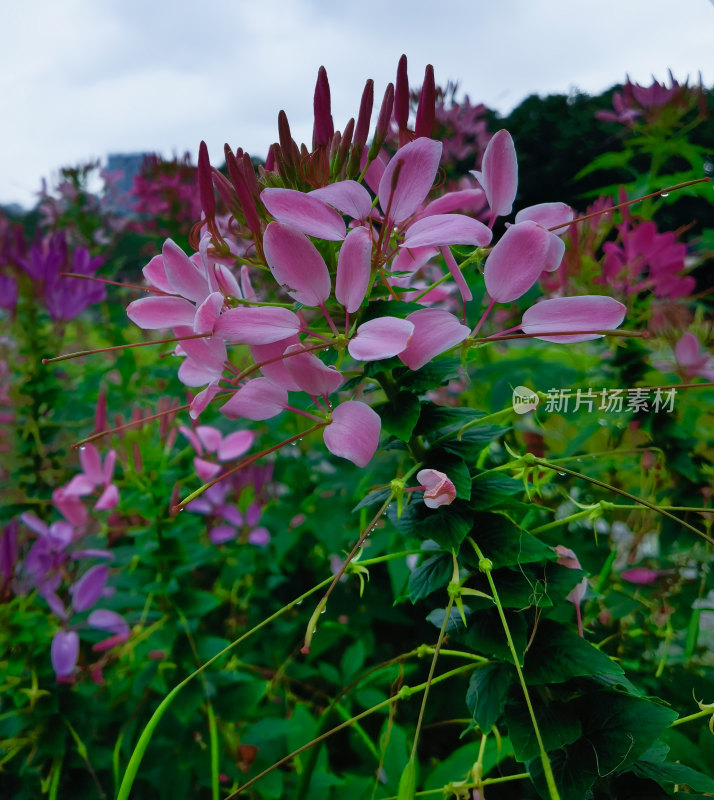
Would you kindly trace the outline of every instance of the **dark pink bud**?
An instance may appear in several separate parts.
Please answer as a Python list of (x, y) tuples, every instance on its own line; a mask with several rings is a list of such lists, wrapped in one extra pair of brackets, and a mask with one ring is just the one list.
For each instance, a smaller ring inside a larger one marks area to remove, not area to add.
[(230, 147), (226, 144), (224, 149), (225, 153), (226, 163), (230, 179), (234, 187), (247, 224), (253, 234), (260, 235), (261, 229), (253, 198), (247, 184), (244, 174), (245, 170), (241, 168), (237, 159), (234, 155)]
[(322, 66), (319, 68), (314, 97), (314, 117), (313, 140), (313, 147), (317, 146), (327, 147), (334, 134), (334, 126), (331, 111), (331, 104), (329, 84), (325, 68)]
[(205, 141), (201, 141), (199, 149), (197, 176), (199, 193), (202, 207), (206, 217), (209, 219), (215, 216), (215, 201), (211, 171), (211, 167), (207, 147)]
[[(278, 127), (280, 147), (286, 162), (292, 166), (296, 166), (293, 160), (293, 147), (295, 144), (293, 139), (291, 133), (287, 117), (284, 111), (280, 110), (278, 117)], [(295, 145), (296, 152), (298, 150)]]
[(435, 83), (433, 66), (429, 64), (426, 68), (424, 80), (422, 87), (416, 115), (415, 132), (415, 138), (424, 137), (430, 138), (435, 117)]
[(374, 84), (372, 79), (367, 80), (362, 96), (358, 116), (353, 139), (353, 145), (361, 149), (366, 143), (368, 137), (374, 98)]
[(394, 101), (394, 119), (398, 126), (400, 133), (407, 128), (409, 112), (409, 89), (407, 69), (407, 58), (404, 53), (400, 58), (398, 65)]
[(390, 82), (386, 89), (377, 122), (375, 136), (373, 140), (367, 157), (368, 161), (372, 161), (378, 154), (387, 136), (394, 102), (394, 86)]

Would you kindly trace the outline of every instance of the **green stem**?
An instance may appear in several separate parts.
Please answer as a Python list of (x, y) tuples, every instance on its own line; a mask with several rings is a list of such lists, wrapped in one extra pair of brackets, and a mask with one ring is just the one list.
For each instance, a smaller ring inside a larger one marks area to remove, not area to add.
[(469, 539), (479, 559), (479, 567), (486, 576), (503, 626), (507, 641), (524, 695), (539, 750), (545, 778), (551, 800), (560, 800), (560, 796), (556, 785), (550, 761), (546, 751), (521, 667), (519, 655), (516, 650), (497, 590), (491, 574), (492, 562), (484, 557), (482, 552), (474, 540)]
[[(334, 734), (360, 720), (400, 700), (408, 698), (412, 695), (423, 691), (428, 687), (426, 682), (413, 687), (403, 686), (397, 694), (385, 700), (342, 723), (290, 753), (248, 781), (234, 792), (227, 796), (224, 800), (232, 800), (244, 792), (264, 776), (291, 760), (296, 756)], [(474, 664), (467, 664), (444, 673), (432, 679), (431, 686), (450, 678), (464, 673), (475, 668)]]
[(684, 717), (679, 718), (671, 723), (671, 727), (676, 726), (708, 716), (712, 716), (713, 712), (712, 708), (708, 708)]

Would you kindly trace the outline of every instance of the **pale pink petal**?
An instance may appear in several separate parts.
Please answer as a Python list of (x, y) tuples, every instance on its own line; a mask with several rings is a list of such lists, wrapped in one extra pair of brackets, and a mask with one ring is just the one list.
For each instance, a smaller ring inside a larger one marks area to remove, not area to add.
[(248, 537), (248, 542), (254, 546), (263, 547), (270, 543), (270, 532), (264, 527), (260, 526), (251, 531)]
[(236, 298), (244, 298), (244, 295), (235, 276), (228, 266), (221, 264), (215, 264), (215, 276), (218, 287), (223, 295)]
[(518, 223), (529, 220), (535, 222), (545, 228), (550, 229), (559, 226), (564, 226), (553, 232), (562, 235), (567, 231), (567, 225), (574, 219), (575, 213), (573, 209), (566, 204), (559, 202), (551, 202), (534, 205), (521, 210), (515, 215), (515, 223)]
[(402, 248), (391, 263), (391, 272), (413, 272), (419, 269), (424, 265), (439, 252), (436, 247), (410, 248)]
[(354, 219), (362, 220), (369, 216), (372, 206), (372, 200), (368, 191), (360, 184), (353, 180), (343, 180), (309, 192), (309, 196), (314, 197), (332, 206), (340, 212)]
[(625, 580), (632, 583), (645, 585), (655, 583), (661, 575), (666, 574), (661, 571), (643, 567), (637, 567), (626, 570), (621, 573), (621, 577)]
[(203, 301), (210, 291), (206, 275), (199, 271), (187, 255), (171, 239), (167, 239), (162, 248), (162, 253), (166, 277), (176, 293), (188, 299), (199, 303)]
[(378, 445), (381, 426), (381, 421), (378, 414), (366, 404), (356, 401), (346, 401), (338, 406), (332, 413), (332, 421), (323, 431), (324, 442), (328, 450), (335, 455), (350, 460), (359, 467), (364, 468), (373, 457)]
[(191, 358), (187, 358), (181, 363), (177, 374), (178, 378), (183, 385), (193, 388), (202, 387), (216, 379), (216, 369)]
[(71, 543), (74, 536), (74, 531), (72, 525), (67, 522), (58, 521), (50, 524), (47, 534), (47, 538), (50, 543), (52, 548), (56, 550), (61, 550)]
[(193, 327), (195, 333), (211, 333), (223, 307), (224, 301), (223, 295), (219, 292), (213, 292), (206, 298), (196, 310)]
[(464, 340), (469, 334), (469, 328), (461, 324), (454, 315), (446, 311), (438, 309), (423, 309), (410, 313), (406, 319), (414, 324), (414, 331), (410, 343), (406, 349), (399, 354), (400, 360), (412, 370), (416, 370), (428, 363), (431, 359)]
[(200, 458), (194, 458), (193, 463), (197, 475), (202, 481), (207, 482), (211, 480), (219, 473), (221, 469), (220, 465), (213, 462), (210, 462)]
[(518, 174), (516, 153), (511, 135), (505, 130), (500, 130), (490, 140), (483, 157), (481, 173), (473, 173), (481, 184), (486, 194), (491, 212), (493, 217), (507, 215), (511, 213), (517, 190)]
[(550, 232), (548, 250), (546, 260), (545, 270), (551, 272), (557, 269), (562, 262), (566, 247), (565, 242), (558, 236)]
[(218, 458), (222, 461), (234, 459), (242, 455), (250, 449), (255, 438), (255, 432), (246, 430), (240, 430), (230, 434), (223, 439), (218, 450)]
[(252, 502), (246, 510), (245, 523), (250, 526), (255, 526), (259, 520), (262, 514), (262, 507), (259, 502)]
[(222, 441), (222, 434), (218, 429), (212, 426), (201, 425), (196, 428), (196, 433), (203, 447), (209, 452), (217, 452)]
[(59, 630), (52, 639), (51, 648), (51, 662), (56, 675), (59, 678), (68, 676), (73, 672), (79, 655), (79, 638), (76, 631), (69, 631)]
[(179, 432), (183, 434), (187, 438), (191, 444), (193, 448), (199, 456), (203, 455), (203, 448), (198, 437), (193, 429), (191, 429), (185, 426), (179, 426)]
[(103, 483), (106, 484), (110, 483), (113, 477), (117, 456), (116, 450), (110, 450), (106, 455), (102, 471), (103, 479)]
[(142, 329), (160, 329), (183, 325), (192, 326), (194, 321), (195, 313), (195, 307), (188, 301), (179, 297), (156, 296), (138, 299), (132, 302), (127, 306), (127, 315), (132, 322)]
[(243, 298), (248, 300), (255, 299), (257, 296), (251, 282), (248, 265), (242, 265), (240, 272), (240, 286)]
[(48, 526), (35, 515), (30, 512), (25, 512), (20, 515), (21, 521), (29, 528), (36, 533), (42, 536), (48, 535)]
[[(623, 322), (626, 312), (626, 307), (611, 297), (596, 295), (547, 299), (538, 303), (530, 308), (524, 313), (521, 326), (524, 333), (533, 334), (566, 331), (591, 331), (616, 329)], [(584, 341), (602, 337), (598, 334), (578, 334), (573, 335), (553, 336), (539, 335), (535, 337), (548, 341), (563, 343)]]
[(456, 211), (470, 211), (473, 213), (480, 211), (487, 203), (485, 192), (480, 189), (468, 189), (458, 191), (450, 192), (430, 202), (422, 211), (422, 216), (426, 216), (438, 214), (444, 214)]
[[(366, 184), (373, 192), (377, 193), (383, 175), (389, 160), (389, 156), (383, 148), (378, 154), (376, 158), (371, 161), (364, 178)], [(368, 148), (364, 148), (360, 160), (360, 169), (363, 170), (367, 162)]]
[(123, 617), (114, 611), (103, 609), (97, 609), (90, 613), (87, 619), (87, 623), (92, 627), (100, 630), (104, 630), (116, 634), (129, 634), (129, 627)]
[(262, 201), (269, 213), (279, 222), (290, 226), (303, 234), (330, 241), (337, 241), (345, 238), (345, 224), (340, 214), (320, 199), (296, 190), (280, 188), (266, 188), (260, 195)]
[[(442, 150), (442, 143), (422, 137), (405, 145), (392, 157), (381, 178), (378, 192), (380, 207), (386, 216), (388, 207), (390, 219), (398, 223), (413, 215), (419, 208), (431, 189), (437, 173)], [(393, 189), (392, 184), (396, 178), (396, 185)]]
[(509, 227), (498, 243), (494, 246), (485, 263), (484, 276), (487, 292), (498, 303), (509, 303), (519, 298), (531, 288), (545, 268), (550, 244), (550, 235), (545, 229), (533, 222), (527, 221)]
[(402, 352), (408, 345), (415, 327), (409, 320), (392, 317), (378, 317), (364, 323), (357, 328), (356, 335), (349, 341), (348, 350), (353, 358), (363, 361), (370, 361), (388, 358)]
[(215, 377), (219, 377), (223, 370), (226, 359), (226, 351), (225, 346), (222, 340), (216, 337), (205, 338), (186, 339), (181, 342), (182, 348), (190, 359), (210, 372), (215, 373)]
[(246, 384), (221, 408), (221, 412), (231, 419), (240, 417), (257, 421), (268, 419), (277, 415), (283, 411), (288, 403), (287, 391), (266, 378), (256, 378)]
[(286, 354), (298, 353), (285, 359), (284, 363), (288, 372), (302, 390), (314, 396), (328, 395), (338, 390), (344, 381), (342, 375), (333, 367), (326, 365), (315, 355), (311, 352), (301, 352), (302, 345), (292, 345), (285, 350)]
[(690, 332), (685, 332), (677, 342), (674, 350), (675, 358), (678, 364), (684, 367), (691, 366), (699, 360), (700, 356), (700, 343), (697, 337)]
[(66, 497), (78, 497), (85, 496), (93, 492), (95, 486), (102, 481), (93, 482), (87, 475), (80, 474), (73, 477), (69, 483), (63, 488), (63, 492)]
[(338, 302), (343, 305), (348, 313), (354, 313), (360, 307), (368, 289), (371, 271), (372, 238), (368, 229), (364, 227), (359, 227), (350, 231), (340, 249), (337, 266), (335, 288), (335, 296)]
[(471, 291), (462, 272), (459, 268), (449, 247), (447, 246), (440, 248), (448, 269), (458, 288), (462, 298), (463, 302), (471, 301), (473, 296)]
[(432, 469), (422, 469), (417, 473), (416, 478), (420, 485), (424, 486), (424, 502), (427, 507), (432, 508), (436, 508), (443, 505), (448, 505), (452, 503), (456, 497), (456, 490), (453, 483), (445, 473)]
[(265, 256), (269, 267), (275, 278), (295, 300), (307, 306), (320, 306), (330, 297), (331, 285), (330, 276), (325, 262), (313, 244), (299, 231), (289, 226), (276, 222), (271, 222), (266, 229), (263, 243)]
[(232, 343), (255, 345), (262, 345), (284, 340), (293, 336), (300, 330), (300, 321), (297, 315), (288, 309), (277, 307), (262, 307), (260, 308), (238, 308), (230, 309), (222, 314), (217, 320), (214, 327), (214, 333)]
[(491, 243), (492, 233), (487, 226), (477, 220), (458, 214), (437, 214), (416, 220), (406, 231), (405, 240), (400, 246), (410, 248), (449, 245), (475, 245), (484, 247)]
[[(260, 370), (263, 376), (269, 379), (278, 385), (290, 391), (301, 390), (286, 368), (283, 357), (284, 353), (288, 346), (299, 343), (298, 336), (291, 336), (290, 338), (280, 341), (264, 345), (254, 345), (250, 347), (250, 352), (254, 362), (261, 365)], [(271, 360), (272, 363), (263, 363)]]
[(226, 504), (221, 504), (215, 508), (216, 515), (222, 517), (227, 522), (237, 528), (241, 527), (244, 523), (243, 516), (238, 508), (232, 505)]
[(113, 484), (109, 484), (95, 504), (94, 507), (95, 510), (107, 510), (117, 507), (119, 500), (119, 493), (117, 487)]
[(167, 278), (164, 267), (164, 263), (162, 255), (156, 255), (150, 261), (142, 270), (143, 274), (149, 283), (154, 287), (170, 294), (174, 294), (175, 290)]
[(213, 380), (198, 394), (194, 397), (190, 404), (189, 411), (189, 415), (192, 420), (196, 420), (205, 409), (213, 398), (218, 394), (219, 388), (219, 380)]

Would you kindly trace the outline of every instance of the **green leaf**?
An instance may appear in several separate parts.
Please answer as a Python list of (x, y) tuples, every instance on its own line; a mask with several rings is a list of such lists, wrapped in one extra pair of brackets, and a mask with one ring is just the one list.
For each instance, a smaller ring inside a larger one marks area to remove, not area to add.
[(384, 501), (391, 495), (391, 489), (386, 488), (373, 491), (364, 497), (352, 510), (353, 513), (362, 508), (367, 508), (373, 505), (384, 503)]
[(416, 789), (416, 762), (412, 757), (409, 761), (403, 771), (400, 778), (397, 796), (397, 800), (414, 800)]
[(632, 764), (631, 771), (641, 777), (653, 779), (659, 783), (670, 783), (683, 784), (695, 791), (714, 793), (714, 779), (686, 765), (669, 762), (654, 762), (643, 759)]
[(457, 500), (449, 506), (443, 506), (436, 509), (429, 509), (421, 502), (413, 502), (406, 508), (401, 517), (397, 520), (396, 509), (393, 505), (388, 512), (390, 520), (399, 531), (408, 536), (416, 536), (426, 540), (430, 539), (436, 542), (444, 551), (458, 550), (461, 543), (471, 529), (471, 520), (465, 503)]
[(599, 674), (620, 675), (624, 672), (619, 665), (572, 630), (564, 625), (549, 619), (540, 619), (534, 639), (525, 657), (524, 674), (528, 685), (536, 685), (565, 682), (571, 678)]
[[(446, 626), (445, 632), (450, 633), (458, 631), (463, 631), (463, 622), (457, 607), (452, 607), (450, 612), (449, 619)], [(446, 609), (438, 608), (428, 614), (426, 618), (428, 622), (432, 623), (436, 628), (441, 629), (446, 615)], [(468, 617), (472, 610), (467, 607), (464, 608), (468, 622)]]
[(201, 617), (218, 607), (221, 603), (221, 599), (214, 594), (208, 592), (198, 591), (193, 591), (186, 597), (186, 601), (182, 604), (181, 608), (184, 614), (188, 617)]
[[(493, 563), (496, 568), (557, 559), (555, 550), (516, 525), (504, 515), (491, 513), (476, 513), (474, 517), (473, 531), (472, 535), (482, 551)], [(478, 566), (478, 559), (466, 549), (464, 557), (468, 563)], [(473, 482), (474, 491), (469, 505), (473, 507), (478, 481)]]
[(522, 495), (524, 491), (523, 483), (514, 479), (497, 475), (486, 475), (481, 477), (477, 475), (473, 480), (472, 485), (470, 506), (479, 511), (506, 504), (507, 499), (514, 495)]
[(387, 432), (406, 442), (410, 439), (413, 430), (418, 420), (420, 411), (420, 404), (416, 395), (407, 391), (400, 391), (393, 401), (377, 405), (373, 407), (382, 420), (382, 425)]
[(583, 726), (583, 738), (596, 751), (599, 773), (603, 775), (615, 770), (622, 770), (639, 759), (677, 717), (677, 712), (644, 698), (634, 697), (618, 692), (597, 692), (583, 696), (572, 702), (577, 709)]
[(408, 588), (410, 600), (414, 603), (426, 597), (433, 592), (448, 585), (451, 576), (453, 567), (451, 555), (447, 553), (440, 553), (429, 558), (416, 568), (409, 577)]
[[(598, 776), (598, 769), (591, 748), (588, 752), (587, 744), (580, 740), (573, 745), (548, 753), (557, 788), (561, 800), (583, 800), (588, 796), (588, 791)], [(541, 797), (547, 800), (551, 797), (544, 777), (542, 763), (540, 757), (535, 757), (525, 765)]]
[[(439, 386), (451, 379), (457, 377), (460, 366), (460, 359), (444, 358), (430, 362), (418, 370), (412, 371), (405, 367), (396, 369), (392, 373), (400, 388), (419, 394)], [(392, 314), (394, 312), (386, 312)]]
[[(554, 702), (546, 704), (538, 704), (533, 696), (532, 700), (535, 714), (546, 751), (552, 751), (573, 743), (580, 738), (582, 731), (581, 723), (573, 706), (564, 702)], [(517, 702), (509, 702), (505, 711), (505, 720), (516, 758), (522, 763), (539, 755), (539, 749), (530, 715), (520, 696)]]
[(458, 438), (453, 438), (441, 443), (441, 447), (445, 450), (460, 456), (468, 462), (475, 460), (484, 447), (504, 435), (510, 428), (496, 425), (484, 425), (468, 429)]
[[(500, 617), (496, 608), (481, 609), (470, 617), (468, 631), (464, 640), (466, 644), (478, 653), (513, 663), (511, 653), (507, 643)], [(521, 659), (526, 646), (528, 629), (523, 614), (506, 611), (505, 614), (509, 627), (516, 651)]]
[(503, 662), (497, 662), (476, 670), (471, 676), (466, 696), (466, 704), (478, 727), (485, 733), (489, 732), (502, 713), (508, 691), (514, 680), (514, 672), (511, 665)]
[(446, 428), (458, 428), (485, 415), (484, 412), (469, 408), (458, 407), (440, 406), (428, 401), (423, 401), (421, 410), (420, 419), (414, 431), (419, 435), (429, 435), (437, 431), (441, 434), (445, 434), (447, 430), (439, 430)]

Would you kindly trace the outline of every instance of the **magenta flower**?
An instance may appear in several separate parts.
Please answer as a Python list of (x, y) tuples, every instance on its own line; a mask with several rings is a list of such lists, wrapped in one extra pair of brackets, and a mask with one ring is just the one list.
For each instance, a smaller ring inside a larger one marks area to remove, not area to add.
[(710, 356), (706, 351), (702, 352), (700, 343), (697, 337), (690, 332), (685, 332), (677, 342), (674, 349), (675, 362), (661, 361), (654, 364), (661, 371), (678, 371), (687, 379), (698, 376), (714, 382), (714, 356)]
[(112, 450), (108, 453), (103, 464), (97, 449), (91, 443), (80, 448), (80, 460), (83, 472), (76, 475), (64, 489), (60, 504), (67, 498), (85, 496), (93, 492), (97, 487), (101, 487), (103, 491), (94, 506), (95, 510), (108, 510), (116, 507), (119, 501), (119, 492), (113, 481), (113, 474), (116, 461), (116, 451)]
[(224, 436), (217, 428), (202, 425), (192, 429), (180, 425), (179, 430), (189, 441), (198, 455), (194, 460), (194, 466), (199, 477), (205, 481), (210, 480), (220, 472), (221, 466), (203, 459), (204, 453), (215, 453), (219, 461), (227, 461), (236, 459), (248, 451), (252, 445), (256, 434), (252, 431), (240, 430)]
[(427, 507), (432, 508), (437, 508), (443, 505), (448, 505), (452, 503), (456, 497), (456, 490), (452, 482), (445, 473), (432, 469), (422, 469), (417, 473), (416, 478), (422, 486), (424, 490), (424, 502)]

